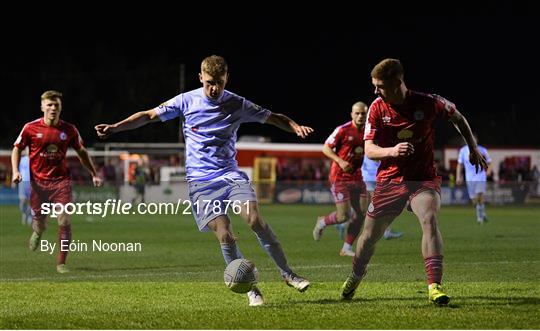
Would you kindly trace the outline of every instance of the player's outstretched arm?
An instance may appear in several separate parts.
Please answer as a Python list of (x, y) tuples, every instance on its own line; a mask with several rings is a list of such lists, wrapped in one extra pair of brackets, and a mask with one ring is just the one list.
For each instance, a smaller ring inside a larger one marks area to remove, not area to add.
[(450, 120), (465, 140), (469, 148), (469, 160), (471, 164), (475, 165), (475, 169), (477, 173), (481, 170), (487, 170), (488, 166), (485, 158), (479, 151), (471, 129), (466, 118), (457, 110), (450, 116)]
[(285, 131), (290, 132), (296, 133), (296, 135), (302, 138), (306, 138), (309, 134), (315, 131), (310, 127), (299, 125), (294, 121), (285, 115), (276, 113), (272, 113), (268, 118), (265, 123), (273, 125)]
[(414, 147), (410, 142), (405, 142), (399, 143), (393, 147), (388, 147), (384, 148), (377, 145), (371, 140), (365, 140), (365, 153), (369, 159), (374, 160), (381, 160), (391, 158), (406, 156), (410, 155), (414, 153)]
[(92, 179), (94, 186), (98, 187), (102, 185), (102, 180), (97, 173), (96, 169), (92, 160), (87, 150), (83, 147), (82, 147), (78, 150), (76, 150), (78, 156), (81, 163), (91, 174), (92, 175)]
[(105, 139), (109, 136), (114, 133), (135, 129), (149, 123), (158, 121), (159, 119), (154, 108), (150, 110), (138, 112), (119, 122), (114, 124), (99, 124), (95, 126), (95, 130), (100, 138)]
[(16, 184), (22, 181), (22, 176), (19, 171), (19, 167), (21, 156), (21, 151), (18, 147), (14, 147), (12, 151), (11, 157), (12, 171), (12, 182)]

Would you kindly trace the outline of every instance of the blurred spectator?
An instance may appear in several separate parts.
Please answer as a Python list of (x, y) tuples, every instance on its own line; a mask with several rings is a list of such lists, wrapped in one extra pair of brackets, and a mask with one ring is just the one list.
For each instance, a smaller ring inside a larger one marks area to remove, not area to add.
[(117, 182), (117, 173), (115, 165), (113, 159), (108, 159), (107, 163), (101, 168), (102, 178), (106, 181), (104, 182), (110, 184), (115, 185)]
[(149, 174), (147, 168), (142, 160), (138, 160), (138, 162), (134, 172), (134, 176), (133, 185), (136, 191), (136, 195), (132, 202), (133, 204), (140, 203), (145, 203), (145, 187), (149, 178)]
[(532, 184), (531, 191), (533, 195), (538, 196), (540, 192), (539, 193), (540, 176), (540, 172), (537, 167), (536, 165), (532, 168), (531, 175), (532, 179)]

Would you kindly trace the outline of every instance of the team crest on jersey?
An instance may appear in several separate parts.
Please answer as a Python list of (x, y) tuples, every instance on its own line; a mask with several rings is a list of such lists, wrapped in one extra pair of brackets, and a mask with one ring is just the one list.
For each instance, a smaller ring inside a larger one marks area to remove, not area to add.
[(384, 124), (390, 123), (391, 119), (391, 117), (389, 116), (383, 116), (382, 119), (383, 123), (386, 123)]
[(359, 146), (358, 145), (355, 149), (355, 153), (358, 154), (364, 153), (362, 152), (364, 151), (363, 147)]
[(54, 153), (58, 151), (58, 147), (54, 144), (51, 144), (47, 146), (47, 152), (52, 153)]
[(405, 129), (403, 129), (397, 133), (397, 137), (400, 139), (408, 139), (413, 137), (413, 131)]
[(43, 138), (43, 133), (37, 133), (36, 136), (36, 138)]
[(65, 132), (61, 132), (60, 135), (60, 139), (62, 140), (66, 140), (67, 138), (67, 134)]
[(418, 121), (420, 121), (424, 119), (424, 112), (422, 110), (418, 110), (414, 112), (414, 119)]

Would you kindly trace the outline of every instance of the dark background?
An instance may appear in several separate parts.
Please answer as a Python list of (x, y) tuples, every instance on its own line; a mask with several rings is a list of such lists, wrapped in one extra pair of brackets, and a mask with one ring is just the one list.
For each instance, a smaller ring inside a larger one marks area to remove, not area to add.
[[(186, 90), (201, 87), (197, 76), (201, 59), (212, 54), (224, 55), (229, 64), (230, 78), (227, 89), (273, 111), (286, 114), (301, 124), (312, 126), (317, 132), (305, 142), (322, 143), (335, 127), (349, 120), (350, 106), (359, 99), (369, 104), (374, 98), (370, 75), (371, 67), (385, 57), (400, 58), (405, 68), (405, 82), (410, 89), (438, 94), (452, 101), (469, 120), (483, 144), (490, 146), (540, 146), (539, 85), (538, 16), (530, 16), (525, 8), (497, 7), (488, 14), (442, 16), (426, 15), (371, 18), (366, 14), (342, 24), (330, 23), (337, 19), (285, 22), (275, 17), (263, 19), (244, 19), (245, 24), (207, 20), (192, 24), (155, 17), (138, 23), (107, 19), (101, 24), (88, 25), (73, 18), (40, 25), (28, 30), (15, 30), (6, 34), (4, 56), (1, 73), (2, 97), (0, 148), (10, 148), (24, 124), (43, 115), (39, 110), (41, 92), (54, 88), (64, 93), (63, 119), (77, 125), (88, 147), (99, 141), (92, 128), (99, 123), (114, 123), (137, 111), (154, 107), (179, 93), (181, 63), (186, 65)], [(169, 121), (111, 137), (110, 141), (151, 142), (178, 142), (178, 121)], [(246, 124), (240, 129), (239, 136), (246, 134), (271, 136), (273, 142), (299, 142), (295, 136), (268, 125)], [(460, 143), (451, 124), (441, 123), (438, 128), (436, 146)]]

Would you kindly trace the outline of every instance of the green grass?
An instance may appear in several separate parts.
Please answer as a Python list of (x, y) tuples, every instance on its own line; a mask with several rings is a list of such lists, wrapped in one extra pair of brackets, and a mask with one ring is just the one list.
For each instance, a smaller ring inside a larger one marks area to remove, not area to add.
[[(337, 256), (341, 244), (334, 229), (327, 229), (320, 243), (312, 240), (311, 231), (316, 217), (332, 210), (332, 206), (262, 206), (263, 216), (271, 223), (285, 250), (294, 269), (311, 280), (314, 285), (305, 293), (298, 293), (281, 282), (278, 273), (248, 228), (238, 218), (233, 221), (236, 236), (244, 255), (256, 263), (261, 275), (260, 284), (267, 305), (250, 309), (245, 296), (232, 293), (222, 283), (223, 263), (219, 247), (211, 233), (198, 233), (190, 216), (117, 216), (103, 220), (96, 218), (91, 222), (80, 216), (73, 219), (73, 239), (88, 243), (94, 239), (113, 242), (142, 242), (143, 252), (71, 252), (68, 261), (72, 273), (65, 275), (56, 274), (54, 267), (56, 254), (27, 251), (29, 228), (19, 224), (18, 208), (2, 206), (0, 210), (0, 327), (6, 329), (178, 329), (182, 328), (205, 329), (460, 329), (540, 329), (538, 309), (540, 301), (540, 207), (487, 207), (491, 222), (483, 227), (476, 225), (473, 208), (442, 208), (440, 226), (445, 242), (444, 289), (453, 298), (448, 308), (429, 305), (420, 249), (421, 231), (412, 214), (404, 213), (394, 222), (394, 228), (406, 233), (400, 240), (380, 241), (366, 278), (352, 302), (339, 302), (339, 288), (351, 268), (350, 258)], [(55, 242), (57, 226), (52, 222), (43, 239)]]

